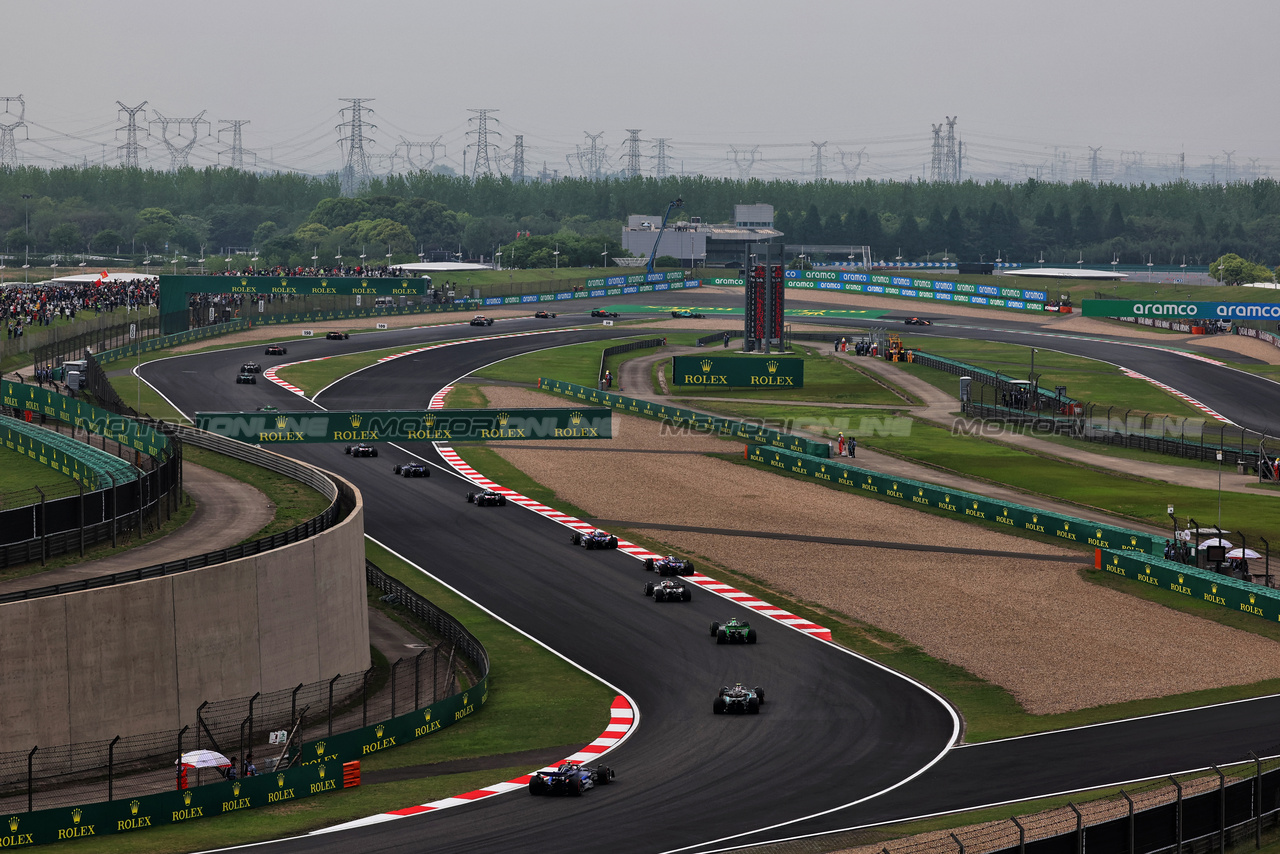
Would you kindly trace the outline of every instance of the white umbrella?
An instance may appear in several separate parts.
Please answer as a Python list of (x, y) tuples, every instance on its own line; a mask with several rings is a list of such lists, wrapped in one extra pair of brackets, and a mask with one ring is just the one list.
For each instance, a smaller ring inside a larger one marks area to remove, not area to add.
[(1221, 546), (1228, 549), (1232, 548), (1233, 544), (1225, 539), (1216, 537), (1214, 538), (1206, 539), (1199, 544), (1200, 548), (1204, 548), (1214, 546)]
[(1245, 548), (1236, 548), (1227, 552), (1227, 558), (1233, 558), (1258, 559), (1263, 556), (1253, 550)]
[(175, 763), (183, 766), (200, 768), (207, 767), (228, 767), (232, 764), (224, 755), (216, 751), (202, 749), (183, 753)]

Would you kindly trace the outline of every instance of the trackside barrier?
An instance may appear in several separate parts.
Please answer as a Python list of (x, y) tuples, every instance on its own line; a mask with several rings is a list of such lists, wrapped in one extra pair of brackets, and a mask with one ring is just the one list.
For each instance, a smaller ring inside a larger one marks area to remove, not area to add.
[[(376, 752), (409, 743), (438, 731), (474, 713), (487, 701), (488, 655), (482, 644), (451, 616), (366, 561), (368, 583), (395, 596), (397, 602), (426, 624), (478, 670), (478, 679), (459, 692), (409, 712), (366, 726), (303, 743), (294, 750), (291, 767), (233, 781), (223, 780), (186, 789), (172, 763), (180, 751), (180, 741), (156, 755), (169, 769), (166, 786), (170, 791), (28, 812), (8, 813), (6, 825), (0, 826), (0, 849), (127, 832), (277, 804), (360, 785), (358, 759)], [(285, 705), (286, 720), (258, 721), (260, 737), (276, 727), (284, 728), (291, 711)], [(412, 683), (405, 691), (411, 707), (414, 693)], [(260, 761), (275, 758), (260, 748)], [(103, 768), (90, 769), (96, 782)]]
[(27, 456), (83, 484), (86, 490), (95, 491), (105, 488), (109, 481), (114, 485), (134, 481), (138, 476), (138, 471), (128, 463), (114, 455), (45, 428), (5, 416), (0, 416), (0, 442), (8, 449)]
[[(982, 285), (876, 274), (809, 270), (802, 271), (788, 270), (785, 275), (785, 286), (791, 288), (841, 291), (871, 295), (955, 303), (1037, 312), (1046, 311), (1047, 292), (991, 285)], [(707, 285), (728, 286), (741, 286), (745, 281), (740, 278), (716, 278), (707, 280)]]
[(609, 356), (642, 349), (665, 346), (665, 338), (652, 338), (627, 343), (606, 348), (602, 350), (597, 382), (603, 381), (606, 368), (606, 361)]
[[(1012, 392), (1020, 388), (1020, 384), (1016, 383), (1014, 378), (995, 371), (917, 350), (913, 350), (913, 363), (945, 372), (958, 377), (968, 376), (978, 383), (991, 386), (1002, 392)], [(1056, 390), (1040, 386), (1037, 378), (1036, 393), (1040, 398), (1049, 399), (1064, 406), (1073, 406), (1081, 402), (1066, 396), (1058, 397)]]
[(1103, 551), (1102, 569), (1119, 576), (1178, 594), (1196, 600), (1261, 617), (1273, 622), (1280, 621), (1280, 590), (1185, 565), (1156, 556), (1140, 558), (1132, 553)]
[(104, 351), (94, 355), (99, 364), (107, 364), (127, 357), (196, 341), (250, 329), (252, 325), (247, 319), (239, 318), (231, 321), (152, 338), (139, 338), (132, 344)]
[(1165, 545), (1151, 535), (1017, 504), (997, 502), (983, 496), (910, 479), (890, 477), (851, 465), (781, 449), (756, 445), (749, 448), (748, 459), (769, 467), (856, 489), (906, 505), (944, 511), (964, 520), (987, 521), (1021, 531), (1030, 531), (1105, 550), (1152, 555), (1160, 553)]
[(5, 380), (0, 382), (0, 391), (5, 406), (61, 421), (106, 437), (126, 447), (152, 457), (167, 459), (171, 452), (169, 440), (165, 434), (150, 425), (39, 386)]
[(758, 443), (777, 448), (783, 448), (814, 457), (828, 457), (831, 451), (828, 444), (786, 434), (755, 424), (706, 415), (697, 412), (636, 399), (575, 384), (547, 378), (538, 378), (539, 388), (598, 405), (607, 406), (622, 412), (669, 421), (679, 427), (706, 434), (737, 438), (750, 443)]

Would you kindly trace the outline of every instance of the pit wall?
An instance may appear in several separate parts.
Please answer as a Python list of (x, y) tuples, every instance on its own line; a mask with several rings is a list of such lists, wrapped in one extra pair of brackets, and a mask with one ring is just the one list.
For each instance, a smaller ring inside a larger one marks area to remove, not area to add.
[[(938, 301), (1033, 312), (1058, 311), (1054, 307), (1046, 308), (1047, 292), (990, 285), (943, 281), (877, 274), (808, 270), (787, 270), (785, 276), (785, 287), (799, 289), (831, 290), (918, 300)], [(740, 278), (714, 278), (704, 280), (706, 285), (725, 286), (743, 286), (744, 280)]]
[(0, 729), (0, 752), (30, 748), (34, 744), (63, 744), (174, 729), (195, 718), (198, 705), (209, 697), (247, 696), (366, 669), (370, 660), (364, 568), (363, 502), (356, 490), (356, 507), (344, 521), (316, 536), (258, 555), (189, 572), (91, 590), (0, 605), (0, 690), (4, 697), (5, 726)]
[(484, 298), (478, 302), (484, 306), (496, 306), (606, 297), (653, 292), (661, 292), (700, 287), (701, 283), (695, 280), (685, 282), (683, 270), (665, 273), (652, 273), (615, 276), (586, 280), (583, 290), (513, 296)]

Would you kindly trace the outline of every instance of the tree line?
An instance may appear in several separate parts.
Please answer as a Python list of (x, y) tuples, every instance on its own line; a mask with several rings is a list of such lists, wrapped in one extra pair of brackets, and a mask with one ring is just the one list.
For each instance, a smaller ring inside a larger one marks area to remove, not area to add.
[(505, 177), (470, 178), (426, 172), (376, 178), (359, 198), (343, 198), (335, 175), (262, 174), (213, 167), (172, 172), (106, 167), (39, 169), (26, 166), (0, 169), (0, 247), (10, 255), (190, 256), (253, 249), (272, 263), (309, 263), (311, 257), (394, 255), (400, 261), (422, 252), (451, 257), (484, 257), (528, 234), (515, 248), (518, 267), (597, 264), (601, 253), (618, 254), (621, 226), (629, 214), (660, 215), (677, 195), (686, 201), (680, 217), (701, 216), (706, 223), (730, 221), (735, 203), (770, 203), (787, 244), (871, 245), (875, 259), (995, 261), (1106, 264), (1183, 263), (1202, 265), (1230, 252), (1251, 263), (1273, 266), (1280, 243), (1280, 184), (1270, 178), (1224, 185), (1177, 183), (1160, 185), (1058, 184), (1031, 179), (1018, 184), (984, 183), (740, 181), (702, 176), (591, 180), (568, 178), (549, 183), (514, 182)]

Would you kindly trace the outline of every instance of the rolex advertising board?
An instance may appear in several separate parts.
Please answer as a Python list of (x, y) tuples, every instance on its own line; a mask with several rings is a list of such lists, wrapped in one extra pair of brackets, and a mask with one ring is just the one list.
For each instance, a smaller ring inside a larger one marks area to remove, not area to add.
[(0, 383), (3, 405), (45, 416), (86, 429), (96, 434), (105, 436), (133, 450), (155, 457), (168, 454), (169, 439), (151, 426), (97, 407), (82, 400), (68, 397), (44, 388), (5, 380)]
[(1109, 552), (1102, 555), (1102, 570), (1151, 586), (1163, 589), (1199, 602), (1205, 602), (1273, 621), (1280, 620), (1280, 592), (1261, 585), (1151, 556)]
[(797, 388), (804, 386), (804, 360), (800, 358), (762, 355), (738, 356), (672, 356), (671, 384), (675, 385), (711, 388)]
[(903, 478), (893, 478), (832, 460), (810, 457), (780, 449), (756, 446), (749, 453), (750, 460), (778, 469), (858, 489), (866, 493), (898, 501), (909, 505), (948, 513), (971, 520), (984, 521), (1022, 531), (1028, 531), (1102, 549), (1153, 554), (1164, 546), (1149, 535), (1010, 503), (998, 502), (982, 496)]
[(226, 437), (256, 444), (283, 444), (337, 442), (432, 441), (466, 441), (612, 438), (612, 414), (609, 409), (584, 407), (569, 409), (468, 409), (389, 411), (219, 412), (196, 412), (195, 421), (198, 428)]

